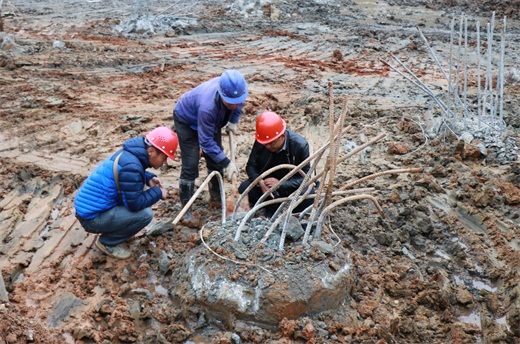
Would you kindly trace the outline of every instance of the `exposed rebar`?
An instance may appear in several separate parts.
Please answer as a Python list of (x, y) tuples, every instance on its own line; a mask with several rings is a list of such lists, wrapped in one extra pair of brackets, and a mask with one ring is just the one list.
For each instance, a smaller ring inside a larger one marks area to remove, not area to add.
[[(266, 176), (280, 169), (290, 169), (294, 170), (290, 172), (292, 177), (295, 173), (300, 173), (303, 177), (305, 174), (301, 169), (304, 165), (299, 168), (298, 167), (304, 163), (297, 166), (290, 164), (284, 164), (275, 166), (265, 171), (256, 178), (244, 191), (240, 196), (235, 205), (232, 217), (234, 220), (236, 216), (236, 212), (240, 205), (243, 200), (247, 195), (259, 182), (261, 180)], [(257, 200), (257, 204), (261, 203), (266, 198), (274, 192), (280, 186), (281, 182), (278, 183), (265, 193), (266, 197), (258, 201)], [(286, 179), (281, 178), (285, 182), (290, 177)]]
[(220, 192), (222, 208), (222, 225), (224, 225), (226, 220), (226, 201), (224, 185), (223, 179), (221, 175), (218, 171), (212, 171), (206, 178), (193, 195), (188, 202), (182, 209), (177, 216), (172, 222), (172, 226), (174, 226), (179, 222), (182, 217), (188, 210), (195, 201), (200, 193), (202, 192), (204, 187), (205, 187), (215, 175), (218, 179), (220, 188)]
[[(476, 91), (477, 95), (476, 110), (472, 111), (470, 108), (472, 103), (469, 99), (469, 74), (471, 58), (469, 53), (470, 37), (468, 30), (468, 19), (462, 14), (459, 19), (457, 50), (454, 55), (455, 18), (451, 20), (450, 31), (448, 74), (440, 62), (435, 51), (431, 47), (421, 30), (417, 28), (419, 34), (435, 63), (446, 79), (447, 83), (447, 95), (445, 103), (409, 69), (396, 57), (389, 54), (402, 68), (396, 68), (387, 63), (391, 68), (433, 99), (442, 111), (443, 115), (440, 119), (439, 131), (443, 126), (459, 139), (463, 131), (471, 130), (474, 125), (476, 131), (480, 133), (482, 139), (486, 140), (488, 135), (495, 135), (490, 141), (503, 140), (502, 134), (505, 127), (503, 116), (504, 92), (504, 60), (506, 53), (506, 17), (504, 16), (500, 37), (500, 57), (497, 64), (498, 70), (496, 77), (493, 72), (493, 48), (498, 47), (493, 41), (495, 25), (495, 13), (494, 11), (491, 20), (486, 26), (486, 43), (482, 42), (480, 24), (477, 20), (476, 29)], [(484, 44), (488, 47), (485, 55), (486, 63), (481, 62), (481, 49)], [(485, 65), (485, 73), (481, 72)], [(407, 74), (399, 69), (405, 69)]]

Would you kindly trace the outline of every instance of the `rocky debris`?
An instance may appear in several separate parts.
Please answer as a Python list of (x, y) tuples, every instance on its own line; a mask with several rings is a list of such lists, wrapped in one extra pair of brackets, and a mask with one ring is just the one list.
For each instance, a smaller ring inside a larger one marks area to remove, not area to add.
[(15, 49), (17, 48), (17, 44), (16, 44), (14, 39), (13, 36), (10, 35), (4, 32), (0, 31), (0, 50), (10, 50)]
[(409, 150), (407, 146), (401, 143), (400, 143), (393, 142), (388, 144), (388, 152), (391, 154), (403, 155), (409, 152)]

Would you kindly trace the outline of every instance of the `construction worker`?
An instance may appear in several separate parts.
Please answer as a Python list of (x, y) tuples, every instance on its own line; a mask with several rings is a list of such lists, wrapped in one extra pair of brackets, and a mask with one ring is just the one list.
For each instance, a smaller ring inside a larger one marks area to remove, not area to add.
[(120, 244), (132, 237), (152, 221), (153, 215), (151, 206), (160, 200), (166, 200), (168, 193), (157, 176), (145, 170), (151, 167), (158, 169), (166, 162), (167, 158), (174, 159), (174, 155), (178, 145), (177, 136), (170, 127), (158, 127), (143, 136), (132, 138), (124, 142), (122, 148), (105, 160), (92, 172), (79, 189), (74, 200), (76, 215), (82, 226), (89, 233), (100, 234), (95, 243), (96, 247), (109, 256), (120, 259), (126, 259), (132, 254)]
[[(178, 136), (181, 153), (182, 168), (179, 183), (179, 190), (180, 200), (183, 207), (188, 203), (195, 190), (195, 181), (199, 174), (198, 165), (199, 167), (200, 149), (205, 159), (208, 172), (217, 171), (225, 175), (228, 180), (232, 180), (233, 174), (238, 175), (238, 169), (233, 161), (229, 159), (223, 151), (221, 130), (224, 126), (228, 132), (237, 133), (237, 124), (240, 118), (244, 102), (248, 95), (248, 88), (245, 80), (241, 73), (235, 70), (226, 70), (221, 75), (201, 84), (195, 88), (183, 94), (178, 101), (174, 109), (174, 129)], [(208, 185), (210, 197), (209, 201), (210, 207), (221, 208), (220, 188), (217, 178), (213, 178)], [(200, 228), (200, 220), (192, 214), (190, 208), (181, 219), (181, 223), (192, 228)]]
[[(243, 193), (248, 186), (260, 175), (273, 167), (283, 164), (287, 164), (298, 165), (309, 157), (309, 146), (306, 140), (300, 135), (286, 128), (286, 123), (276, 112), (264, 112), (256, 119), (256, 140), (251, 151), (246, 167), (246, 171), (249, 178), (239, 185), (239, 192)], [(254, 206), (261, 196), (288, 174), (293, 169), (279, 169), (268, 175), (257, 184), (248, 194), (248, 199), (250, 207)], [(303, 176), (297, 172), (296, 174), (280, 185), (280, 186), (267, 200), (274, 198), (284, 197), (288, 196), (299, 188), (303, 180)], [(264, 216), (271, 217), (279, 206), (278, 203), (264, 208)], [(313, 199), (307, 199), (295, 208), (294, 212), (300, 212), (313, 203)], [(311, 167), (309, 163), (302, 168), (303, 172), (307, 173)]]

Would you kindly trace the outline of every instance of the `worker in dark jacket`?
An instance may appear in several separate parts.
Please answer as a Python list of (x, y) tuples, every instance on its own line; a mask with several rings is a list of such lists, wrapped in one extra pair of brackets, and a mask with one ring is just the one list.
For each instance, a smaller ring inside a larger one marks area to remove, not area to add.
[[(135, 137), (124, 142), (123, 147), (99, 165), (84, 182), (76, 194), (74, 201), (76, 216), (85, 230), (90, 233), (100, 234), (95, 243), (98, 248), (109, 256), (120, 259), (126, 259), (132, 254), (120, 245), (132, 237), (152, 221), (153, 215), (151, 206), (160, 200), (166, 200), (168, 191), (163, 187), (160, 179), (154, 174), (145, 170), (151, 167), (158, 169), (166, 162), (167, 158), (173, 159), (178, 145), (177, 135), (169, 127), (158, 127), (150, 132), (144, 137)], [(117, 172), (113, 169), (116, 162)]]
[[(240, 185), (239, 192), (243, 193), (248, 186), (259, 176), (264, 172), (276, 166), (283, 164), (291, 164), (297, 166), (309, 157), (309, 146), (306, 140), (300, 135), (290, 130), (286, 129), (286, 123), (276, 112), (264, 112), (257, 118), (256, 125), (256, 139), (251, 152), (246, 167), (246, 171), (249, 178)], [(264, 177), (248, 194), (249, 206), (253, 207), (260, 197), (289, 173), (293, 169), (279, 169)], [(297, 172), (296, 174), (280, 185), (280, 186), (267, 200), (274, 198), (286, 197), (298, 189), (303, 181), (303, 176)], [(295, 208), (294, 212), (299, 212), (312, 204), (313, 200), (308, 198)], [(265, 207), (265, 215), (269, 217), (273, 215), (279, 205), (276, 204)], [(303, 172), (307, 173), (311, 167), (309, 163), (302, 168)]]
[[(195, 181), (199, 174), (199, 168), (200, 149), (205, 157), (208, 174), (215, 170), (226, 176), (230, 181), (234, 174), (238, 174), (238, 170), (234, 162), (229, 159), (223, 151), (221, 129), (225, 126), (227, 131), (231, 131), (236, 134), (243, 104), (248, 95), (248, 87), (242, 74), (235, 70), (226, 70), (220, 77), (216, 77), (183, 94), (178, 101), (174, 109), (174, 129), (178, 136), (180, 145), (182, 168), (179, 183), (179, 192), (181, 204), (185, 206), (193, 195), (195, 190)], [(214, 177), (209, 184), (210, 206), (217, 208), (221, 206), (219, 182)], [(200, 221), (189, 209), (181, 219), (181, 223), (192, 228), (200, 228)]]

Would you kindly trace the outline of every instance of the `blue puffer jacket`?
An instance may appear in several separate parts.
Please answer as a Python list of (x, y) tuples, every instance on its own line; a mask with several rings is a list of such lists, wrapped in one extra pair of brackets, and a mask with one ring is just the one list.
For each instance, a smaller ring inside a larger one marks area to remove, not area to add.
[(119, 205), (119, 199), (115, 182), (113, 170), (113, 164), (115, 159), (120, 152), (123, 152), (118, 163), (118, 176), (124, 204), (130, 211), (138, 211), (151, 206), (161, 199), (162, 193), (160, 187), (156, 186), (144, 190), (144, 188), (155, 175), (145, 170), (150, 167), (148, 155), (144, 141), (144, 137), (135, 137), (124, 142), (123, 148), (104, 161), (92, 172), (79, 189), (74, 200), (74, 204), (76, 212), (82, 218), (87, 220), (95, 218), (101, 213), (114, 207)]

